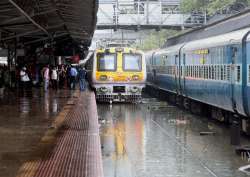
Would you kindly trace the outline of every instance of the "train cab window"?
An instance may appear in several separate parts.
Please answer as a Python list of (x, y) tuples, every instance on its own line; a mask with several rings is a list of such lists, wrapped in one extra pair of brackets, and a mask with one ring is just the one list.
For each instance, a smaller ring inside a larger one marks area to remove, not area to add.
[(116, 54), (98, 54), (97, 57), (98, 71), (115, 71), (117, 67), (116, 64), (117, 63)]
[(142, 69), (142, 56), (139, 54), (123, 54), (123, 70), (126, 71), (141, 71)]

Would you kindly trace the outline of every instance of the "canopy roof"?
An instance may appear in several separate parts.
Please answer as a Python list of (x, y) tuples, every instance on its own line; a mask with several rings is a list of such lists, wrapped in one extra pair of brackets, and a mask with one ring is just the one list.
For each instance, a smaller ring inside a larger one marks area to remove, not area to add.
[(82, 46), (89, 46), (92, 38), (96, 23), (96, 19), (97, 7), (98, 5), (96, 0), (0, 0), (0, 37), (2, 44), (15, 41), (20, 45), (32, 45), (42, 43), (45, 41), (53, 41), (57, 42), (61, 40), (71, 40)]

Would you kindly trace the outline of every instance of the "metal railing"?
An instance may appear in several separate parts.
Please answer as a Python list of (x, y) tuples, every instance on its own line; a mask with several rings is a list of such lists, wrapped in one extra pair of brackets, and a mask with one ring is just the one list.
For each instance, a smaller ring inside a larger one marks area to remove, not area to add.
[(187, 27), (198, 26), (203, 25), (205, 20), (204, 15), (200, 13), (186, 14), (181, 13), (179, 9), (179, 0), (169, 1), (163, 1), (165, 0), (157, 1), (128, 1), (118, 0), (116, 1), (100, 1), (99, 5), (97, 27), (104, 28), (108, 28), (116, 26), (136, 26), (153, 27), (151, 28), (160, 27), (168, 27), (175, 26), (184, 27), (189, 26)]

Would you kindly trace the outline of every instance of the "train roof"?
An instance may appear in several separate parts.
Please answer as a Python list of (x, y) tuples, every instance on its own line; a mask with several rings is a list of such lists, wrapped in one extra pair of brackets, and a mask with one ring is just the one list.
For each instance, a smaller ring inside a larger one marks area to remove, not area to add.
[(176, 45), (166, 48), (162, 49), (156, 52), (156, 53), (160, 55), (161, 54), (166, 54), (173, 53), (178, 54), (180, 49), (186, 44), (183, 43), (181, 44)]
[(188, 42), (194, 40), (198, 40), (210, 37), (217, 35), (221, 35), (224, 34), (249, 27), (250, 25), (250, 20), (249, 22), (250, 14), (250, 8), (246, 9), (246, 10), (236, 14), (234, 14), (213, 23), (210, 23), (206, 25), (194, 29), (173, 37), (169, 38), (165, 44), (166, 47), (172, 46), (177, 44), (182, 43)]
[[(233, 32), (227, 33), (222, 35), (218, 35), (213, 37), (205, 38), (206, 39), (197, 40), (186, 43), (186, 44), (183, 48), (183, 50), (191, 50), (208, 48), (213, 47), (226, 45), (231, 44), (240, 44), (243, 38), (250, 30), (250, 28), (246, 28), (244, 29)], [(246, 39), (249, 41), (250, 40), (250, 36)]]
[(114, 53), (118, 51), (121, 51), (127, 53), (133, 52), (134, 53), (142, 53), (144, 52), (135, 48), (127, 47), (109, 47), (107, 48), (102, 48), (96, 49), (96, 52), (104, 52), (108, 50), (110, 51), (108, 52)]

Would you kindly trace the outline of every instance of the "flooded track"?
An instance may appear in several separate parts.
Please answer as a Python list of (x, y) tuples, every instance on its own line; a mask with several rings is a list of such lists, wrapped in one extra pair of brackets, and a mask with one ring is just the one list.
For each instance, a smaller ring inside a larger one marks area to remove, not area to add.
[[(206, 118), (193, 115), (176, 107), (169, 105), (165, 102), (160, 102), (155, 99), (148, 99), (142, 104), (113, 104), (112, 106), (103, 104), (98, 105), (99, 118), (101, 126), (101, 137), (103, 156), (104, 171), (105, 177), (243, 177), (247, 175), (237, 170), (239, 167), (248, 164), (247, 160), (243, 160), (235, 154), (235, 147), (230, 145), (230, 131), (228, 127), (217, 122), (210, 121)], [(241, 141), (244, 145), (250, 144), (250, 138), (242, 138)], [(204, 137), (199, 134), (203, 132), (209, 132)]]

